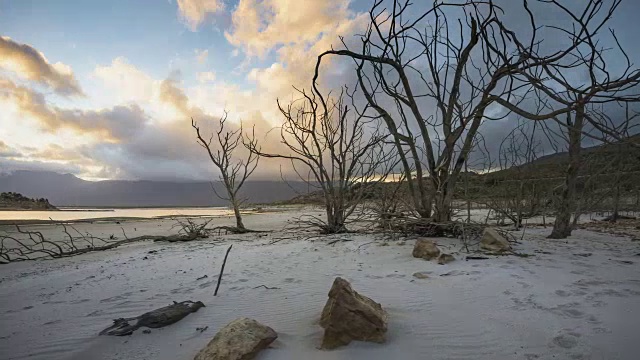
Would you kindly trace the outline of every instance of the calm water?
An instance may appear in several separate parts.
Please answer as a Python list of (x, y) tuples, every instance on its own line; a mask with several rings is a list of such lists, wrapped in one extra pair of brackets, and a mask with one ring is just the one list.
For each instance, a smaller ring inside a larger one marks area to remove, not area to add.
[(210, 207), (206, 208), (137, 208), (115, 209), (90, 209), (84, 208), (80, 209), (64, 208), (58, 211), (0, 211), (0, 220), (47, 220), (50, 218), (54, 220), (74, 220), (100, 218), (122, 218), (126, 217), (151, 218), (165, 216), (211, 216), (226, 215), (231, 213), (229, 209), (222, 207)]

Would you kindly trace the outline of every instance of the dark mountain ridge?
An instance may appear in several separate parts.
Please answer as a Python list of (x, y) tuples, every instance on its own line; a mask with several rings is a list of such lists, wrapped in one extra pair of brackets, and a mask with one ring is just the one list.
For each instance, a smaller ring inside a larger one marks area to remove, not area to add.
[[(226, 202), (216, 197), (209, 182), (195, 182), (149, 181), (145, 180), (137, 181), (113, 180), (101, 181), (87, 181), (70, 174), (59, 174), (54, 172), (26, 171), (16, 171), (10, 174), (0, 175), (0, 192), (17, 192), (33, 198), (46, 198), (57, 206), (102, 207), (186, 207), (209, 206), (226, 206)], [(307, 193), (307, 185), (301, 182), (265, 181), (247, 181), (242, 192), (243, 196), (247, 198), (250, 204), (269, 203), (289, 199), (301, 193)], [(215, 188), (219, 192), (224, 191), (218, 183)]]

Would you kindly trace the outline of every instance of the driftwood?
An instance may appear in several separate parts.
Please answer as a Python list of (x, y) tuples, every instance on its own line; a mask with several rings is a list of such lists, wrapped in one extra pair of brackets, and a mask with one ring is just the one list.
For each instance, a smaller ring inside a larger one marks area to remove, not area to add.
[(627, 216), (618, 214), (617, 216), (611, 215), (604, 218), (600, 221), (607, 222), (614, 222), (618, 220), (634, 220), (637, 218), (632, 216)]
[(206, 229), (209, 232), (217, 232), (219, 236), (223, 232), (226, 234), (237, 234), (258, 233), (263, 233), (267, 231), (254, 230), (232, 226), (217, 226), (217, 227)]
[(481, 235), (486, 225), (473, 223), (465, 223), (457, 221), (443, 222), (435, 222), (431, 219), (427, 218), (399, 217), (388, 220), (388, 225), (390, 229), (405, 235), (418, 235), (426, 237), (462, 237), (470, 234)]
[(206, 226), (210, 223), (211, 219), (200, 224), (189, 218), (183, 220), (175, 218), (176, 224), (172, 228), (180, 227), (177, 234), (165, 236), (146, 235), (129, 238), (122, 227), (123, 239), (119, 239), (112, 235), (107, 238), (96, 237), (89, 233), (82, 233), (72, 225), (61, 222), (54, 223), (63, 228), (64, 238), (59, 240), (49, 240), (40, 231), (26, 230), (16, 224), (17, 233), (22, 236), (15, 236), (5, 232), (0, 232), (0, 264), (4, 264), (17, 261), (33, 260), (47, 258), (59, 258), (79, 255), (91, 252), (110, 250), (126, 244), (149, 240), (157, 242), (186, 242), (208, 237)]
[[(191, 313), (195, 312), (205, 306), (202, 302), (184, 301), (179, 303), (175, 302), (171, 305), (148, 312), (136, 317), (115, 319), (113, 325), (101, 331), (99, 335), (106, 335), (121, 336), (130, 335), (136, 330), (142, 327), (153, 328), (159, 328), (167, 326), (177, 322)], [(131, 324), (133, 321), (136, 323)]]

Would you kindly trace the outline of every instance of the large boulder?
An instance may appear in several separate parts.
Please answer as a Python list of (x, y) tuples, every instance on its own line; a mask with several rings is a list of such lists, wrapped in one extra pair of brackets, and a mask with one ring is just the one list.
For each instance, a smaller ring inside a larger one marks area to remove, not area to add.
[(416, 258), (421, 258), (426, 260), (430, 260), (436, 258), (440, 255), (440, 251), (436, 244), (431, 240), (424, 238), (418, 238), (415, 243), (412, 254)]
[(349, 344), (352, 340), (383, 343), (385, 339), (388, 315), (381, 305), (370, 299), (357, 293), (346, 280), (337, 276), (329, 293), (329, 298), (322, 312), (320, 324), (325, 330), (322, 345), (323, 349), (332, 349)]
[(277, 333), (271, 328), (249, 318), (238, 318), (221, 329), (207, 345), (195, 356), (194, 360), (247, 360), (252, 359), (256, 356), (258, 352), (268, 347), (273, 341), (277, 339)]
[(511, 250), (511, 246), (507, 239), (500, 234), (493, 228), (485, 228), (480, 243), (480, 247), (483, 249), (495, 252), (503, 252)]

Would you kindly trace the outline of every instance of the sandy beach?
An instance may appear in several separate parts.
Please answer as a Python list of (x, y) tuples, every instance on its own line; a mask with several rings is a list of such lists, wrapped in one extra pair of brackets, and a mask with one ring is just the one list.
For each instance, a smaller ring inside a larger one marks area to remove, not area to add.
[[(143, 242), (111, 250), (63, 259), (14, 263), (0, 267), (0, 359), (191, 359), (228, 322), (242, 316), (251, 317), (277, 330), (279, 337), (272, 347), (259, 355), (263, 359), (635, 359), (640, 348), (636, 338), (640, 330), (640, 245), (628, 239), (578, 229), (568, 241), (546, 240), (549, 229), (530, 228), (515, 250), (530, 257), (503, 256), (482, 260), (466, 260), (458, 239), (437, 239), (438, 245), (458, 258), (447, 266), (411, 257), (412, 239), (389, 240), (378, 234), (354, 234), (319, 237), (284, 230), (292, 217), (304, 210), (297, 209), (281, 212), (246, 215), (246, 224), (252, 228), (273, 232), (242, 235), (224, 235), (187, 243), (163, 243)], [(318, 350), (323, 330), (317, 323), (334, 277), (343, 276), (359, 292), (379, 302), (391, 314), (386, 344), (355, 343), (335, 351)], [(109, 325), (114, 318), (133, 316), (182, 300), (203, 301), (206, 307), (173, 325), (145, 334), (140, 330), (127, 337), (98, 336), (98, 332)], [(121, 226), (129, 233), (164, 234), (173, 226), (169, 219), (120, 223), (77, 223), (78, 229), (100, 235), (122, 232)], [(218, 296), (212, 296), (225, 249), (233, 244)], [(430, 277), (422, 280), (411, 275), (419, 271)], [(38, 230), (55, 232), (50, 224)], [(219, 218), (218, 223), (232, 222), (230, 218)], [(351, 240), (328, 245), (329, 240)]]

